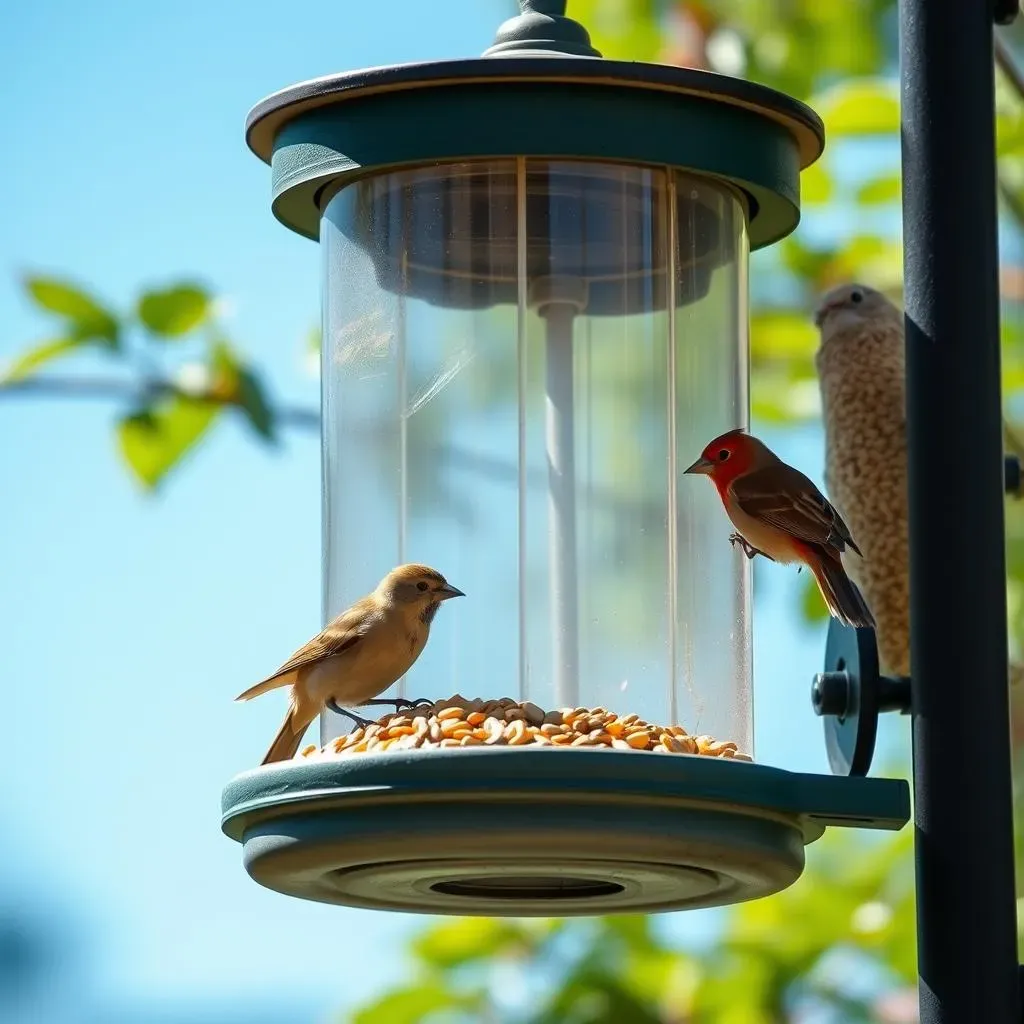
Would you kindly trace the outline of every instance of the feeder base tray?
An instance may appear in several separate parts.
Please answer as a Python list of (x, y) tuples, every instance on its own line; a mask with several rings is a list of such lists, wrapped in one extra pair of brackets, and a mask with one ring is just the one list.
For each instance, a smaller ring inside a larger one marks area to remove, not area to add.
[(796, 881), (804, 867), (804, 846), (820, 837), (827, 825), (898, 829), (909, 820), (909, 788), (903, 780), (804, 775), (765, 766), (693, 755), (664, 756), (590, 748), (565, 749), (468, 748), (301, 760), (262, 767), (234, 778), (223, 794), (223, 830), (242, 844), (245, 868), (262, 886), (301, 898), (356, 907), (436, 914), (500, 916), (574, 916), (621, 912), (646, 913), (730, 904), (775, 893)]

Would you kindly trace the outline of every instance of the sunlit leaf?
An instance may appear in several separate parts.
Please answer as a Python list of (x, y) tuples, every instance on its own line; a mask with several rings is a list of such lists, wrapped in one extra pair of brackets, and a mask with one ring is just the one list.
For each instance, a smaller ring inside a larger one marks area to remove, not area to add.
[(170, 338), (186, 335), (207, 320), (211, 310), (211, 298), (203, 288), (192, 284), (182, 284), (168, 289), (148, 291), (140, 297), (137, 312), (139, 319), (151, 332), (160, 337)]
[(78, 287), (62, 280), (38, 276), (27, 276), (23, 282), (25, 289), (39, 307), (66, 320), (69, 334), (80, 341), (101, 340), (112, 346), (118, 343), (119, 325), (116, 317), (97, 300)]
[(138, 480), (148, 489), (154, 489), (164, 477), (205, 434), (222, 409), (218, 404), (178, 395), (174, 395), (160, 401), (148, 409), (125, 417), (118, 425), (118, 439), (122, 456)]
[(839, 82), (810, 103), (824, 120), (828, 136), (835, 137), (893, 134), (900, 130), (900, 113), (897, 83), (893, 80), (877, 78), (856, 78)]
[(750, 322), (751, 352), (754, 358), (782, 360), (813, 355), (818, 343), (818, 332), (808, 313), (786, 310), (764, 310), (753, 313)]
[(806, 570), (806, 577), (801, 589), (800, 602), (800, 609), (804, 619), (809, 622), (820, 622), (828, 619), (829, 615), (827, 608), (812, 575)]
[(469, 1008), (477, 1001), (455, 992), (442, 982), (432, 980), (393, 990), (377, 1000), (364, 1006), (347, 1018), (350, 1024), (417, 1024), (436, 1019), (440, 1024), (447, 1018), (435, 1016), (442, 1011), (450, 1012), (463, 1008)]
[(81, 339), (64, 337), (47, 341), (23, 353), (14, 359), (0, 379), (0, 381), (13, 382), (27, 378), (42, 366), (51, 361), (80, 348), (82, 344)]
[(412, 946), (413, 952), (419, 960), (430, 966), (447, 969), (475, 960), (492, 957), (510, 946), (519, 947), (523, 945), (521, 932), (513, 924), (498, 918), (471, 917), (445, 921), (415, 939)]
[(220, 340), (212, 347), (210, 357), (211, 393), (223, 403), (235, 405), (241, 410), (256, 433), (265, 440), (272, 441), (276, 437), (274, 412), (267, 399), (262, 382), (252, 370), (243, 364), (240, 358), (224, 340)]
[(825, 166), (824, 161), (820, 160), (801, 174), (800, 181), (800, 189), (802, 201), (806, 204), (825, 204), (832, 198), (834, 190), (832, 179)]
[(897, 173), (887, 174), (874, 178), (860, 186), (856, 193), (858, 202), (865, 205), (887, 204), (899, 201), (902, 189), (901, 176)]

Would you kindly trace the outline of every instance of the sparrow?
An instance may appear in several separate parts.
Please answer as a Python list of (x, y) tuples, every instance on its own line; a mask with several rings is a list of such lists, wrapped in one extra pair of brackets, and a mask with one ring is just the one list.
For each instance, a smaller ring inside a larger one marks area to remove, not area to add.
[[(863, 284), (852, 282), (832, 288), (821, 298), (813, 316), (821, 337), (815, 360), (821, 397), (826, 443), (825, 481), (828, 491), (842, 507), (865, 552), (864, 560), (851, 567), (850, 575), (874, 611), (881, 669), (888, 675), (911, 676), (910, 621), (908, 451), (906, 421), (905, 348), (904, 313), (884, 294)], [(1006, 451), (1020, 454), (1024, 449), (1004, 417), (1003, 428)], [(1009, 675), (1014, 687), (1024, 683), (1024, 664), (1010, 658)]]
[(850, 566), (850, 575), (869, 603), (877, 622), (876, 633), (882, 670), (890, 675), (910, 676), (909, 523), (907, 472), (908, 468), (905, 384), (905, 338), (903, 313), (882, 292), (854, 281), (831, 289), (820, 300), (813, 317), (821, 337), (815, 359), (822, 404), (826, 455), (824, 480), (829, 494), (841, 507), (866, 556)]
[(246, 690), (234, 699), (245, 701), (286, 684), (291, 687), (287, 714), (261, 764), (294, 758), (307, 727), (328, 706), (361, 724), (369, 724), (338, 705), (359, 706), (374, 704), (412, 705), (417, 702), (399, 700), (373, 700), (411, 668), (425, 647), (434, 618), (442, 602), (465, 594), (449, 584), (438, 571), (422, 564), (404, 564), (390, 571), (371, 594), (358, 600), (291, 656), (276, 672)]
[(805, 475), (780, 460), (764, 443), (739, 428), (715, 437), (685, 473), (707, 475), (712, 479), (727, 514), (738, 532), (729, 541), (740, 544), (750, 559), (759, 553), (781, 564), (800, 563), (807, 566), (813, 574), (831, 615), (848, 626), (875, 628), (874, 617), (863, 598), (846, 573), (841, 556), (847, 547), (861, 554), (840, 514)]

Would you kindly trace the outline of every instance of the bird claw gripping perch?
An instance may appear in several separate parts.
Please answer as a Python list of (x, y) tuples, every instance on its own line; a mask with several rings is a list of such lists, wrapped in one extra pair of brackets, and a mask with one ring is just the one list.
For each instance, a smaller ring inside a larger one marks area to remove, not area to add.
[(868, 774), (874, 754), (879, 713), (892, 711), (909, 712), (911, 704), (911, 680), (907, 677), (889, 677), (880, 675), (877, 644), (874, 629), (845, 626), (833, 618), (829, 625), (825, 656), (826, 670), (816, 675), (812, 685), (812, 703), (815, 713), (823, 719), (827, 752), (832, 773), (841, 776), (862, 776)]
[(757, 555), (761, 555), (771, 561), (775, 561), (772, 557), (763, 551), (753, 546), (743, 537), (738, 533), (732, 533), (729, 538), (730, 544), (734, 546), (739, 544), (747, 558), (751, 560)]
[[(387, 699), (383, 698), (365, 701), (358, 707), (364, 707), (378, 705), (394, 706), (395, 710), (408, 709), (433, 703), (432, 699), (426, 698), (411, 699), (399, 697)], [(372, 724), (372, 720), (362, 718), (353, 712), (338, 705), (332, 697), (326, 702), (326, 706), (331, 710), (349, 719), (359, 727), (366, 727)]]
[(418, 698), (414, 699), (399, 697), (397, 698), (381, 698), (364, 701), (360, 706), (363, 707), (374, 705), (386, 705), (393, 706), (396, 711), (434, 704), (432, 698)]
[(363, 718), (353, 712), (338, 705), (334, 699), (330, 698), (325, 702), (325, 706), (334, 712), (352, 721), (356, 727), (360, 727), (365, 728), (371, 724), (371, 720)]

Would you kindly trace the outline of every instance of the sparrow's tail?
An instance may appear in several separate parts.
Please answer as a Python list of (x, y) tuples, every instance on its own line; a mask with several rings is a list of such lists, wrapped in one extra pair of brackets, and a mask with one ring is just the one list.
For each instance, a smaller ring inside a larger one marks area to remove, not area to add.
[(865, 627), (876, 628), (874, 617), (859, 590), (847, 574), (838, 553), (824, 548), (815, 553), (819, 556), (808, 563), (831, 615), (844, 624), (853, 627)]
[(300, 714), (300, 709), (293, 703), (290, 707), (280, 728), (261, 763), (265, 765), (273, 762), (289, 760), (293, 758), (297, 752), (301, 741), (307, 729), (315, 715)]

